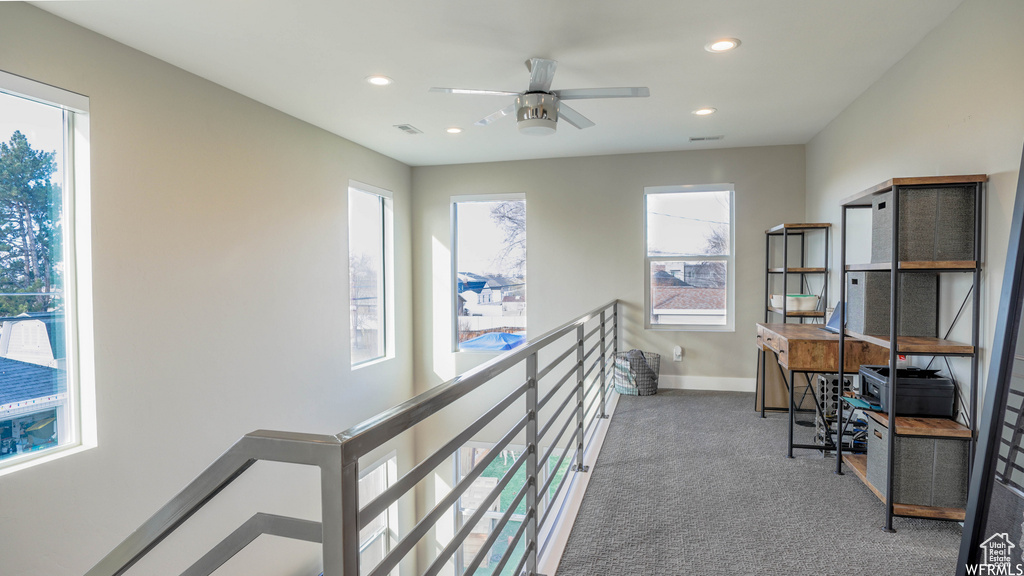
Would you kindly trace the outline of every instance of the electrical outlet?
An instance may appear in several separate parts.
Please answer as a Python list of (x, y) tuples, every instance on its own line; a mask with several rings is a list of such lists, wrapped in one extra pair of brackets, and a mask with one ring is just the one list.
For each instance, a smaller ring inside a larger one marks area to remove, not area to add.
[(673, 360), (676, 362), (681, 362), (682, 360), (682, 349), (680, 346), (676, 346), (673, 351)]

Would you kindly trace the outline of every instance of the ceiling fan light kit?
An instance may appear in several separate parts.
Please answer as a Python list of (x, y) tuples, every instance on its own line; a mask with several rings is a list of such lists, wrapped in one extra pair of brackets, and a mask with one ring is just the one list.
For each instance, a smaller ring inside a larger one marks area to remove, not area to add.
[(557, 127), (558, 113), (558, 100), (555, 96), (545, 93), (528, 93), (517, 96), (516, 103), (517, 125), (521, 133), (531, 135), (549, 135), (555, 133)]
[(593, 122), (563, 102), (572, 99), (623, 98), (649, 97), (649, 89), (645, 87), (578, 89), (555, 90), (550, 89), (557, 61), (539, 58), (532, 58), (526, 61), (526, 65), (531, 74), (529, 87), (526, 91), (519, 93), (505, 91), (431, 87), (430, 92), (503, 96), (516, 96), (516, 101), (476, 122), (477, 126), (486, 126), (505, 116), (510, 115), (515, 112), (518, 128), (521, 133), (533, 135), (549, 135), (555, 133), (559, 116), (566, 122), (579, 129), (595, 126)]

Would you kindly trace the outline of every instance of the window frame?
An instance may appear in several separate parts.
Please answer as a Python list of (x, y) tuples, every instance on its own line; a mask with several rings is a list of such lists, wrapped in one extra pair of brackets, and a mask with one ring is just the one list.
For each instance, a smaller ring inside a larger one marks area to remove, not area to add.
[[(735, 186), (731, 183), (714, 184), (649, 186), (644, 188), (643, 215), (644, 259), (644, 324), (646, 329), (666, 331), (716, 332), (735, 332), (735, 291), (736, 217)], [(729, 251), (727, 255), (667, 256), (650, 256), (648, 221), (649, 214), (648, 199), (651, 195), (697, 193), (700, 192), (729, 192)], [(652, 322), (653, 306), (651, 290), (651, 268), (654, 263), (661, 262), (681, 262), (697, 261), (721, 261), (726, 263), (726, 324), (665, 324)]]
[(381, 304), (381, 354), (369, 359), (354, 361), (353, 348), (354, 342), (351, 331), (351, 277), (349, 277), (349, 287), (350, 323), (349, 340), (350, 366), (353, 370), (395, 358), (394, 277), (394, 194), (389, 190), (350, 179), (346, 194), (348, 223), (348, 252), (350, 261), (352, 253), (351, 200), (353, 191), (377, 196), (380, 202), (382, 223), (382, 260), (378, 291)]
[[(451, 271), (451, 337), (453, 353), (497, 355), (503, 351), (479, 350), (473, 349), (465, 350), (461, 349), (459, 338), (459, 318), (458, 314), (459, 306), (458, 279), (458, 226), (457, 207), (458, 203), (520, 201), (526, 203), (527, 198), (525, 193), (506, 193), (502, 194), (462, 195), (450, 196), (450, 248), (451, 259), (450, 263)], [(529, 335), (529, 322), (527, 318), (525, 333)], [(524, 292), (528, 292), (528, 287), (524, 287)], [(525, 302), (528, 310), (528, 298)], [(524, 284), (529, 281), (524, 278)], [(529, 235), (527, 231), (527, 244)], [(528, 279), (528, 274), (523, 275)]]
[(96, 411), (93, 328), (92, 258), (91, 246), (90, 133), (89, 97), (0, 70), (0, 92), (63, 110), (63, 149), (62, 210), (64, 279), (65, 331), (68, 428), (72, 439), (64, 444), (7, 458), (0, 462), (0, 476), (15, 472), (95, 447), (98, 442)]
[[(374, 542), (385, 537), (385, 557), (399, 540), (398, 521), (398, 501), (391, 503), (383, 513), (384, 519), (384, 526), (374, 532), (365, 540), (360, 537), (359, 546), (359, 553), (360, 557)], [(385, 490), (391, 487), (398, 480), (397, 467), (397, 451), (392, 451), (386, 455), (368, 466), (361, 467), (358, 481), (362, 480), (382, 467), (386, 468), (384, 473), (386, 481)], [(397, 566), (391, 573), (396, 575), (399, 570)], [(360, 502), (359, 507), (363, 507), (369, 502)], [(361, 566), (360, 572), (364, 572), (364, 568)]]

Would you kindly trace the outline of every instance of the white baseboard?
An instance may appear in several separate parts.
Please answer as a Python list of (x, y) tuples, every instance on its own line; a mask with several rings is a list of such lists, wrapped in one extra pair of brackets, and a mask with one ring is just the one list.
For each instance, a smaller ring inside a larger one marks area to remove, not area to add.
[(746, 392), (754, 392), (756, 388), (756, 380), (752, 378), (693, 376), (661, 375), (659, 379), (659, 388), (671, 389), (704, 390)]

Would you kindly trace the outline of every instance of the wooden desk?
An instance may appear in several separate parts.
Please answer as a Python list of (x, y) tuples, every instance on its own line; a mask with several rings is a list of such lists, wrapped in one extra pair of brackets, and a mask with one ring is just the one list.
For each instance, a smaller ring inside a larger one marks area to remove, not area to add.
[[(788, 457), (792, 458), (792, 449), (822, 449), (819, 445), (798, 445), (793, 443), (794, 411), (794, 373), (838, 373), (839, 335), (824, 330), (821, 324), (757, 323), (757, 346), (759, 350), (761, 417), (764, 417), (767, 351), (772, 351), (781, 367), (789, 371), (787, 386), (789, 425)], [(889, 351), (883, 347), (847, 336), (844, 349), (844, 372), (854, 374), (858, 372), (861, 365), (881, 365), (889, 363)], [(815, 396), (815, 408), (819, 408), (819, 399)]]
[[(776, 353), (780, 364), (787, 370), (799, 372), (830, 373), (838, 373), (838, 347), (839, 335), (824, 330), (820, 324), (757, 323), (757, 347), (763, 351), (766, 348)], [(874, 365), (889, 364), (889, 350), (873, 344), (847, 336), (845, 344), (844, 372), (857, 373), (861, 365)]]

